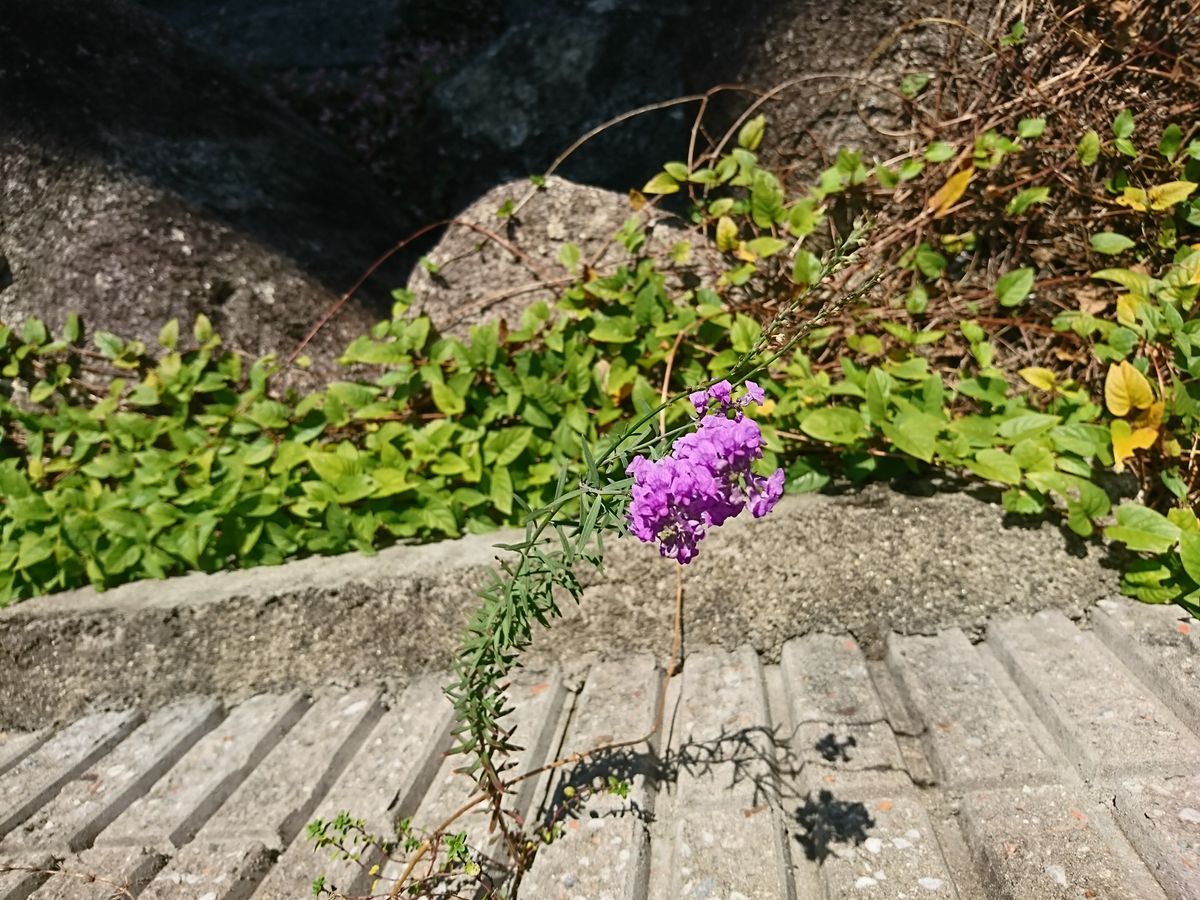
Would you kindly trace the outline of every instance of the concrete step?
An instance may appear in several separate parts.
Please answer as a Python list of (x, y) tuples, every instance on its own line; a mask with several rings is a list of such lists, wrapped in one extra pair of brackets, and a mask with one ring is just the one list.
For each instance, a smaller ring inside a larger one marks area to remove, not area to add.
[[(593, 662), (583, 679), (565, 679), (558, 670), (522, 672), (511, 687), (513, 740), (522, 748), (508, 774), (535, 772), (510, 791), (511, 825), (525, 823), (554, 837), (539, 849), (520, 896), (536, 898), (700, 898), (1037, 900), (1074, 897), (1195, 900), (1200, 893), (1200, 753), (1193, 682), (1200, 655), (1186, 615), (1112, 600), (1093, 610), (1093, 627), (1052, 612), (992, 623), (986, 640), (975, 645), (957, 628), (926, 636), (891, 636), (880, 659), (846, 635), (811, 635), (785, 643), (778, 662), (765, 661), (751, 648), (692, 647), (681, 672), (667, 681), (651, 655)], [(349, 846), (353, 860), (314, 853), (303, 826), (347, 812), (372, 832), (390, 839), (397, 819), (411, 817), (417, 830), (434, 828), (471, 797), (474, 782), (450, 756), (452, 713), (440, 676), (413, 682), (389, 709), (375, 689), (263, 694), (226, 708), (215, 697), (184, 700), (143, 717), (135, 710), (90, 715), (60, 729), (0, 735), (1, 900), (99, 900), (120, 889), (145, 900), (291, 900), (308, 895), (317, 876), (347, 894), (385, 893), (406, 864), (404, 848)], [(500, 865), (510, 849), (481, 809), (455, 823), (485, 868)], [(445, 858), (445, 843), (418, 871), (433, 871)], [(618, 795), (602, 789), (611, 775), (629, 787)]]

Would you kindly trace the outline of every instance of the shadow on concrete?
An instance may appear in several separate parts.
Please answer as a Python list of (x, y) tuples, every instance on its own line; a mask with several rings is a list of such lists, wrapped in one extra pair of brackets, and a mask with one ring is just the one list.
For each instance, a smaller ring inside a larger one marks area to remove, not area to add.
[[(641, 776), (650, 791), (670, 790), (684, 771), (693, 777), (703, 777), (720, 767), (733, 766), (728, 780), (713, 786), (713, 791), (728, 791), (745, 784), (752, 785), (751, 800), (739, 802), (752, 808), (762, 805), (784, 811), (790, 832), (808, 859), (819, 863), (830, 855), (832, 844), (863, 844), (875, 822), (862, 802), (841, 800), (828, 790), (801, 794), (795, 790), (803, 764), (793, 751), (791, 741), (767, 727), (759, 726), (726, 731), (708, 741), (689, 741), (661, 755), (639, 746), (600, 752), (564, 771), (539, 813), (539, 826), (552, 827), (568, 819), (633, 816), (646, 823), (654, 821), (654, 813), (632, 798), (597, 809), (578, 799), (590, 789), (602, 791), (611, 780), (626, 784)], [(814, 746), (826, 761), (849, 760), (848, 751), (857, 745), (853, 737), (841, 742), (831, 732)]]
[(793, 818), (797, 831), (794, 837), (803, 849), (807, 859), (820, 863), (830, 856), (832, 844), (861, 844), (868, 838), (868, 830), (876, 824), (865, 806), (862, 802), (837, 800), (829, 790), (821, 790), (814, 796), (810, 793), (793, 813)]
[(732, 765), (731, 775), (713, 789), (724, 791), (751, 784), (750, 807), (766, 804), (777, 807), (785, 798), (788, 784), (799, 774), (800, 765), (788, 741), (766, 726), (756, 726), (722, 732), (710, 741), (688, 741), (660, 755), (643, 744), (598, 752), (566, 770), (556, 783), (540, 814), (543, 826), (565, 819), (633, 814), (649, 823), (654, 815), (631, 800), (624, 807), (600, 813), (572, 801), (582, 790), (605, 785), (613, 778), (618, 782), (631, 782), (641, 776), (650, 791), (672, 790), (683, 772), (697, 779), (712, 773), (720, 766)]

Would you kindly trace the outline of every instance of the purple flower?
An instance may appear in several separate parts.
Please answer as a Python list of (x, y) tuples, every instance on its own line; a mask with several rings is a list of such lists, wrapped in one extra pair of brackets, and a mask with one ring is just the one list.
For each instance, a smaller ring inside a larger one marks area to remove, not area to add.
[(742, 397), (735, 402), (732, 396), (732, 387), (727, 380), (723, 380), (702, 391), (690, 393), (689, 398), (698, 415), (705, 415), (712, 401), (716, 401), (719, 413), (724, 413), (731, 409), (735, 410), (737, 417), (741, 418), (741, 410), (752, 403), (758, 405), (764, 403), (765, 393), (756, 382), (748, 381), (744, 384), (745, 391)]
[(751, 496), (748, 504), (753, 517), (760, 518), (766, 515), (775, 505), (782, 496), (784, 487), (784, 471), (781, 467), (767, 477), (752, 475), (749, 480), (751, 487)]
[(752, 381), (746, 381), (744, 385), (745, 389), (745, 394), (740, 403), (743, 407), (751, 403), (758, 405), (763, 405), (765, 398), (765, 394), (763, 389), (756, 383)]
[(718, 401), (722, 410), (728, 409), (732, 402), (732, 387), (727, 380), (722, 380), (713, 385), (707, 390), (710, 397)]
[[(634, 478), (628, 515), (630, 532), (645, 543), (658, 543), (661, 555), (685, 564), (696, 556), (698, 543), (710, 528), (738, 515), (747, 505), (755, 518), (763, 517), (773, 508), (783, 494), (784, 472), (780, 468), (767, 477), (753, 473), (752, 466), (763, 457), (763, 438), (758, 423), (744, 417), (742, 409), (750, 403), (761, 403), (765, 394), (758, 385), (747, 382), (745, 395), (735, 404), (730, 383), (722, 381), (705, 391), (693, 393), (689, 398), (701, 417), (697, 429), (676, 439), (669, 454), (658, 460), (635, 457), (626, 470)], [(714, 413), (706, 414), (711, 400), (720, 407)]]

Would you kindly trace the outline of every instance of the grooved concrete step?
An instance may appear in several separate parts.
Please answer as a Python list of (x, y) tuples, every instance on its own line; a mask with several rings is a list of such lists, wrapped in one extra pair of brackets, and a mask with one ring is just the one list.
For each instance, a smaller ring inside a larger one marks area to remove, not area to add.
[(47, 878), (43, 871), (52, 866), (55, 861), (49, 854), (27, 851), (23, 856), (12, 858), (0, 858), (0, 900), (26, 900)]
[(1154, 684), (1159, 695), (1193, 731), (1200, 731), (1200, 625), (1186, 612), (1174, 606), (1132, 606), (1124, 601), (1102, 600), (1093, 609), (1092, 622), (1096, 633), (1116, 654), (1126, 666), (1146, 682)]
[(1200, 898), (1200, 776), (1180, 778), (1158, 778), (1127, 781), (1118, 787), (1114, 804), (1114, 812), (1123, 830), (1169, 896), (1173, 898)]
[(1119, 833), (1102, 805), (1089, 800), (1075, 790), (1059, 785), (975, 791), (964, 800), (962, 815), (965, 834), (994, 895), (1014, 900), (1045, 896), (1134, 898), (1154, 900), (1165, 895)]
[(113, 896), (124, 897), (119, 891), (124, 890), (137, 896), (168, 861), (168, 857), (152, 848), (130, 846), (93, 848), (64, 860), (61, 865), (61, 871), (49, 878), (44, 885), (32, 895), (32, 900), (110, 900)]
[[(1178, 613), (1113, 600), (1093, 610), (1095, 632), (1056, 613), (991, 623), (987, 642), (973, 646), (962, 631), (889, 639), (882, 658), (871, 658), (847, 635), (811, 635), (785, 643), (779, 663), (766, 665), (752, 649), (691, 648), (681, 672), (667, 681), (651, 655), (595, 662), (580, 681), (564, 681), (557, 672), (521, 672), (510, 692), (513, 710), (503, 721), (521, 750), (505, 777), (535, 771), (510, 790), (511, 821), (548, 829), (520, 896), (554, 900), (692, 898), (815, 900), (1067, 900), (1197, 900), (1200, 892), (1200, 740), (1193, 729), (1199, 646)], [(452, 710), (438, 677), (414, 681), (387, 710), (374, 689), (259, 695), (224, 711), (218, 700), (194, 699), (141, 718), (136, 711), (91, 715), (53, 734), (6, 735), (0, 747), (12, 764), (0, 776), (0, 812), (10, 832), (0, 845), (0, 900), (101, 900), (123, 885), (141, 900), (292, 900), (309, 895), (316, 876), (349, 895), (387, 892), (406, 864), (403, 847), (388, 856), (374, 847), (353, 861), (314, 852), (303, 825), (347, 813), (385, 839), (404, 816), (423, 834), (466, 803), (474, 784), (450, 749)], [(491, 867), (508, 852), (483, 811), (471, 812), (450, 827), (465, 832), (471, 854)], [(445, 860), (445, 844), (421, 864), (427, 872)], [(628, 791), (607, 791), (610, 775)]]
[(909, 637), (893, 639), (889, 645), (888, 663), (896, 677), (907, 705), (918, 712), (933, 772), (941, 782), (956, 788), (1010, 784), (1015, 781), (1032, 782), (1048, 781), (1055, 777), (1055, 767), (1039, 747), (1019, 713), (1007, 699), (968, 639), (956, 628), (933, 637)]
[(662, 819), (675, 822), (672, 833), (662, 835), (671, 852), (658, 854), (651, 896), (767, 896), (785, 898), (793, 896), (790, 856), (778, 802), (781, 788), (775, 763), (777, 746), (786, 752), (786, 744), (773, 728), (768, 708), (763, 667), (753, 650), (745, 646), (733, 654), (706, 648), (690, 655), (669, 696), (668, 763), (675, 789), (667, 788)]
[(39, 745), (46, 735), (46, 730), (31, 732), (9, 733), (0, 733), (0, 775), (15, 765), (30, 752)]
[[(320, 696), (285, 737), (270, 752), (212, 817), (202, 827), (196, 838), (212, 845), (241, 845), (255, 840), (269, 851), (281, 852), (303, 827), (316, 804), (327, 792), (383, 711), (377, 690), (366, 689)], [(289, 784), (287, 793), (278, 790), (280, 784)]]
[(848, 636), (812, 635), (785, 643), (781, 661), (784, 682), (790, 697), (790, 713), (793, 730), (792, 745), (801, 765), (802, 782), (807, 791), (829, 791), (843, 797), (889, 795), (911, 788), (911, 779), (858, 645)]
[(134, 712), (96, 714), (79, 720), (52, 737), (10, 769), (0, 780), (0, 836), (6, 835), (55, 795), (61, 786), (86, 769), (136, 726), (141, 716)]
[[(446, 745), (453, 713), (436, 680), (426, 679), (409, 686), (397, 705), (380, 719), (315, 810), (315, 815), (327, 821), (345, 812), (363, 820), (376, 833), (390, 833), (391, 818), (411, 815), (427, 790), (440, 761), (439, 755)], [(316, 855), (302, 833), (286, 850), (252, 896), (257, 900), (286, 900), (311, 895), (310, 884), (323, 871), (329, 884), (352, 894), (369, 878), (362, 867)], [(377, 862), (377, 854), (370, 854), (365, 861), (368, 866)]]
[[(650, 742), (641, 741), (600, 754), (578, 765), (555, 770), (544, 779), (539, 825), (560, 828), (562, 837), (539, 851), (538, 864), (529, 875), (528, 896), (562, 900), (578, 897), (645, 897), (650, 861), (649, 821), (654, 812), (656, 769)], [(662, 677), (652, 656), (641, 655), (621, 662), (604, 662), (593, 668), (571, 714), (570, 725), (555, 755), (562, 758), (619, 742), (629, 742), (648, 735), (654, 727)], [(611, 774), (630, 780), (628, 799), (604, 793), (594, 798), (581, 813), (572, 808), (571, 792), (589, 788), (595, 779)]]
[(260, 695), (235, 708), (227, 718), (195, 744), (174, 767), (96, 838), (97, 846), (153, 846), (166, 854), (186, 843), (296, 720), (303, 710), (304, 702), (298, 695)]
[(1042, 720), (1069, 753), (1071, 759), (1084, 777), (1119, 776), (1132, 772), (1184, 774), (1200, 770), (1200, 748), (1195, 737), (1149, 686), (1141, 683), (1094, 634), (1081, 631), (1058, 612), (1042, 612), (1027, 621), (1000, 622), (989, 630), (989, 641), (1010, 674), (1021, 687)]
[(221, 720), (221, 704), (209, 699), (195, 699), (174, 704), (156, 712), (110, 753), (73, 781), (64, 786), (55, 798), (29, 817), (0, 844), (0, 853), (19, 845), (44, 849), (79, 851), (90, 845), (99, 833), (162, 776), (197, 739)]

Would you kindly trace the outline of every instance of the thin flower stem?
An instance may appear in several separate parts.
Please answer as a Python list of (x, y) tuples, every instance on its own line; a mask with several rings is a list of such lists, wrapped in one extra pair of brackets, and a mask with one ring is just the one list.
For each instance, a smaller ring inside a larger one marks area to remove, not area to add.
[(672, 677), (682, 669), (682, 660), (681, 656), (683, 623), (683, 564), (676, 564), (676, 576), (675, 615), (674, 621), (671, 662), (667, 670), (667, 678)]

